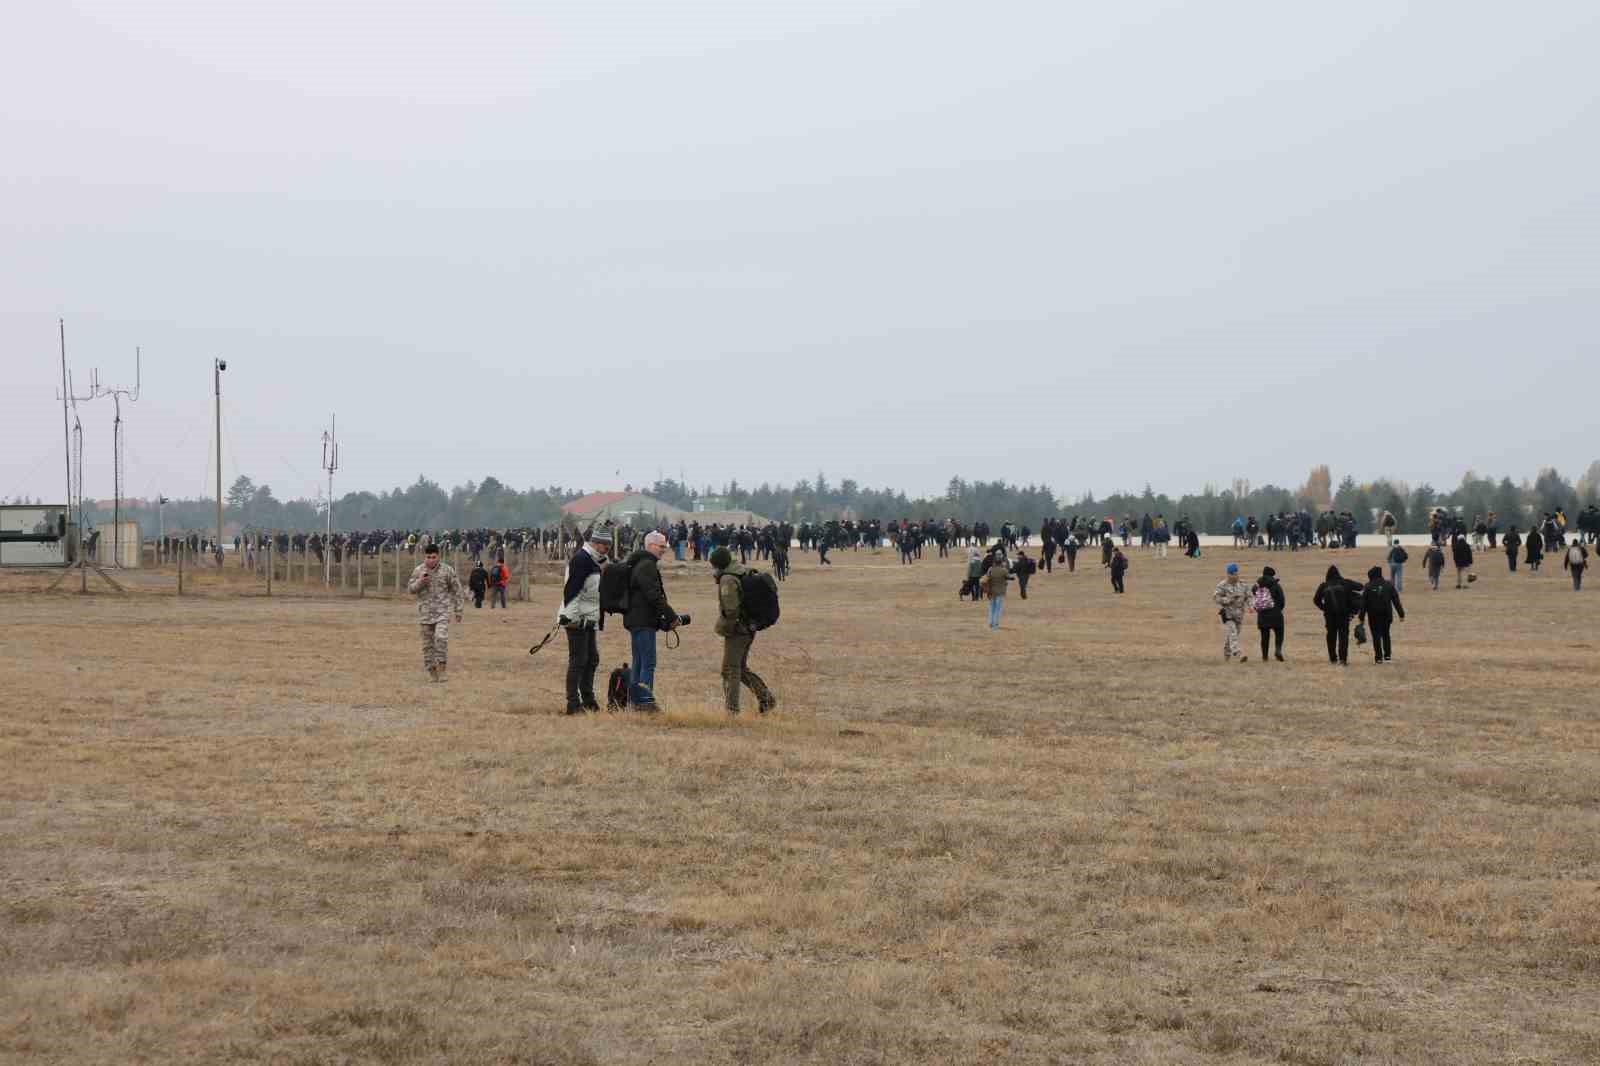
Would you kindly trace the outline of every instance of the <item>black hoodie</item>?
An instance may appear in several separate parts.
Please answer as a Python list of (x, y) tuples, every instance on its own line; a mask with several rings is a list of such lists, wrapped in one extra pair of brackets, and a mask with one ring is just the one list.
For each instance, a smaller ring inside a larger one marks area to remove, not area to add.
[(1268, 589), (1274, 604), (1272, 608), (1264, 610), (1257, 610), (1257, 622), (1260, 627), (1271, 628), (1283, 621), (1283, 610), (1286, 604), (1286, 597), (1281, 585), (1274, 574), (1263, 574), (1255, 583), (1256, 587)]
[(1329, 621), (1345, 619), (1357, 613), (1359, 609), (1358, 603), (1362, 585), (1358, 582), (1343, 578), (1336, 566), (1329, 566), (1324, 582), (1315, 591), (1313, 605), (1321, 610)]

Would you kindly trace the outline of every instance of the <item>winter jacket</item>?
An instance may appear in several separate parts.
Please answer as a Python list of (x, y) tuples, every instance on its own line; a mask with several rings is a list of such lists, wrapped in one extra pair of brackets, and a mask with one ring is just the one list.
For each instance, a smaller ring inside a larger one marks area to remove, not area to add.
[(749, 568), (739, 562), (731, 562), (728, 567), (717, 575), (719, 614), (714, 630), (719, 636), (750, 635), (754, 633), (742, 618), (742, 577), (750, 572)]
[(1255, 587), (1264, 588), (1268, 590), (1272, 598), (1274, 607), (1264, 610), (1257, 610), (1257, 624), (1263, 628), (1273, 628), (1284, 619), (1283, 611), (1286, 604), (1286, 596), (1281, 585), (1275, 577), (1264, 576), (1257, 580)]
[(487, 572), (479, 566), (470, 572), (468, 586), (475, 595), (481, 595), (487, 590)]
[(658, 629), (664, 620), (676, 616), (666, 598), (657, 560), (650, 552), (641, 549), (631, 554), (625, 562), (630, 567), (628, 609), (624, 616), (624, 627), (630, 631)]
[(1360, 601), (1360, 615), (1363, 620), (1369, 617), (1390, 618), (1395, 614), (1404, 619), (1405, 613), (1398, 592), (1390, 581), (1381, 578), (1370, 581), (1362, 590)]
[(1010, 575), (1009, 567), (1003, 559), (998, 558), (986, 568), (983, 577), (983, 587), (991, 598), (1005, 598)]
[(1563, 570), (1582, 570), (1587, 566), (1588, 554), (1587, 549), (1579, 543), (1573, 543), (1563, 557)]
[(1454, 564), (1458, 569), (1464, 569), (1470, 567), (1473, 562), (1473, 553), (1470, 545), (1465, 537), (1457, 537), (1452, 544), (1452, 556)]
[(1542, 534), (1537, 529), (1531, 529), (1526, 540), (1526, 562), (1530, 564), (1541, 561), (1544, 547)]
[(1313, 605), (1323, 612), (1327, 621), (1336, 621), (1356, 614), (1359, 610), (1359, 599), (1363, 586), (1358, 582), (1343, 578), (1336, 566), (1329, 566), (1324, 583), (1318, 586), (1313, 598)]
[(563, 605), (559, 613), (572, 624), (598, 625), (601, 618), (599, 592), (600, 574), (605, 560), (585, 544), (570, 559), (566, 569), (563, 593)]

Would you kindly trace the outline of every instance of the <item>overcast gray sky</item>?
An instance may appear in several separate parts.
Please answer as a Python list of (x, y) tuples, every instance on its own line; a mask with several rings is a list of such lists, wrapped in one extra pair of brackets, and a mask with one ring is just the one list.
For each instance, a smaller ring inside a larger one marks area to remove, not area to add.
[[(828, 476), (931, 493), (952, 476), (1047, 482), (1063, 495), (1143, 486), (1180, 492), (1236, 476), (1297, 486), (1311, 465), (1453, 486), (1465, 468), (1522, 476), (1551, 463), (1573, 477), (1596, 455), (1600, 275), (1600, 4), (1375, 2), (923, 3), (884, 1), (597, 3), (198, 3), (14, 4), (0, 40), (0, 495), (63, 495), (55, 322), (65, 316), (70, 365), (130, 381), (135, 344), (144, 348), (144, 399), (128, 410), (129, 494), (208, 495), (211, 357), (224, 356), (225, 481), (245, 472), (286, 498), (316, 492), (321, 428), (336, 410), (345, 447), (338, 491), (483, 478), (599, 489), (685, 472), (691, 484)], [(110, 406), (85, 407), (88, 496), (110, 496)]]

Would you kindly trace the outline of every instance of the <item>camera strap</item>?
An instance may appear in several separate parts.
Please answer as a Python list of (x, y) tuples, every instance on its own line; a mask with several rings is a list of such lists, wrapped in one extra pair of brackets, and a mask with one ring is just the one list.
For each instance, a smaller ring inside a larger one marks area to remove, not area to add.
[(553, 638), (556, 632), (561, 628), (558, 622), (550, 630), (537, 645), (529, 649), (529, 655), (534, 655), (546, 646)]

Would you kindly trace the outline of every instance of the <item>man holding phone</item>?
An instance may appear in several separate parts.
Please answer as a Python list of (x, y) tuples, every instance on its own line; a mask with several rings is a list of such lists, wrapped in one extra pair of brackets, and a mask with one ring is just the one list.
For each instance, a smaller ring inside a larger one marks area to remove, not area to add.
[(449, 622), (452, 613), (456, 622), (462, 621), (465, 595), (458, 576), (451, 566), (442, 563), (437, 544), (429, 544), (425, 550), (424, 561), (415, 568), (407, 587), (417, 597), (418, 619), (422, 637), (424, 665), (431, 681), (445, 682)]

